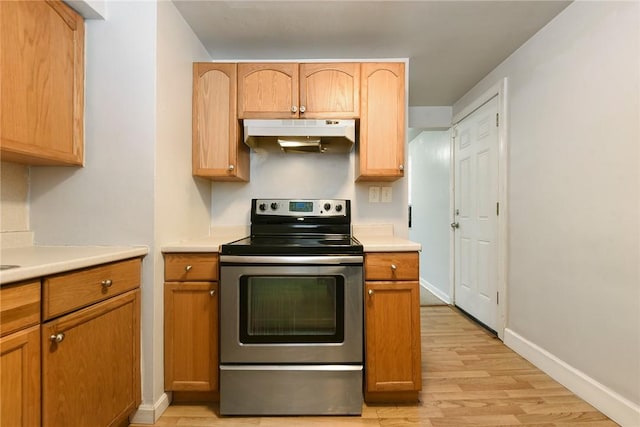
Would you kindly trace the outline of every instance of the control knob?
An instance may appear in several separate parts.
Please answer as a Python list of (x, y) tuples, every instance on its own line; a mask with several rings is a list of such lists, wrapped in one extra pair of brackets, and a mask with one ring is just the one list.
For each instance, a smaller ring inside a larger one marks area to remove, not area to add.
[(265, 203), (260, 203), (258, 207), (260, 211), (265, 211), (267, 207)]
[(270, 206), (272, 210), (276, 210), (278, 208), (278, 204), (274, 202), (270, 204)]
[(343, 208), (344, 207), (340, 204), (336, 205), (335, 209), (337, 212), (341, 212)]
[(329, 203), (325, 203), (324, 206), (325, 211), (329, 211), (331, 208), (331, 204)]

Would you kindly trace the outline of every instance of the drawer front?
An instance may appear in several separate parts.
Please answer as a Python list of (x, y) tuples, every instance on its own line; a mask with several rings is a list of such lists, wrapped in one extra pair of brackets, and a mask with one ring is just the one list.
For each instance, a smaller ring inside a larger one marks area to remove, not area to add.
[(366, 253), (364, 267), (366, 280), (419, 280), (419, 257), (417, 252), (390, 252), (388, 253)]
[(43, 313), (45, 320), (117, 295), (140, 286), (141, 268), (141, 259), (135, 259), (108, 264), (45, 278), (43, 283), (44, 295)]
[(29, 326), (38, 324), (40, 321), (40, 307), (41, 303), (40, 292), (41, 286), (39, 281), (24, 282), (10, 285), (6, 285), (0, 288), (0, 336), (4, 336), (8, 334)]
[(173, 254), (165, 254), (164, 258), (165, 262), (165, 281), (218, 281), (218, 253), (187, 253), (181, 254), (175, 253)]

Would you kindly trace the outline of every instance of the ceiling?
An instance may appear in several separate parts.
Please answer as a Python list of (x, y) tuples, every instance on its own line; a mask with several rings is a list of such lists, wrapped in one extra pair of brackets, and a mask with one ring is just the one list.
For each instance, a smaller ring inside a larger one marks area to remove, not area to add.
[(287, 1), (262, 0), (254, 1), (172, 0), (178, 10), (197, 35), (214, 60), (279, 60), (409, 58), (409, 106), (450, 106), (568, 5), (571, 1), (481, 1), (477, 0), (421, 1), (362, 1), (307, 0)]

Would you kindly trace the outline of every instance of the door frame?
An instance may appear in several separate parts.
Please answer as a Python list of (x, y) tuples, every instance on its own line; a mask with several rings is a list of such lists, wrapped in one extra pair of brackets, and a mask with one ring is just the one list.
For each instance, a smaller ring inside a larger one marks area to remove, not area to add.
[[(497, 304), (496, 331), (500, 339), (504, 341), (504, 331), (507, 325), (508, 279), (508, 201), (507, 193), (508, 189), (508, 133), (507, 78), (505, 77), (469, 103), (452, 118), (452, 128), (488, 101), (497, 96), (499, 120), (498, 135), (498, 192), (499, 214), (497, 220), (497, 288), (499, 295), (499, 304)], [(454, 132), (451, 132), (450, 147), (450, 214), (451, 222), (455, 222), (455, 149)], [(452, 304), (455, 304), (455, 234), (452, 228), (450, 232), (449, 294), (452, 298)]]

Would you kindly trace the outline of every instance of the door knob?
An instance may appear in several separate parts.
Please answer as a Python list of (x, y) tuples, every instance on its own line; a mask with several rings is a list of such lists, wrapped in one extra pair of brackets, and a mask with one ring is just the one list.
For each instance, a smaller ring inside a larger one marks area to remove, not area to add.
[(452, 229), (456, 229), (459, 228), (459, 224), (458, 222), (454, 222), (450, 224), (450, 225)]

